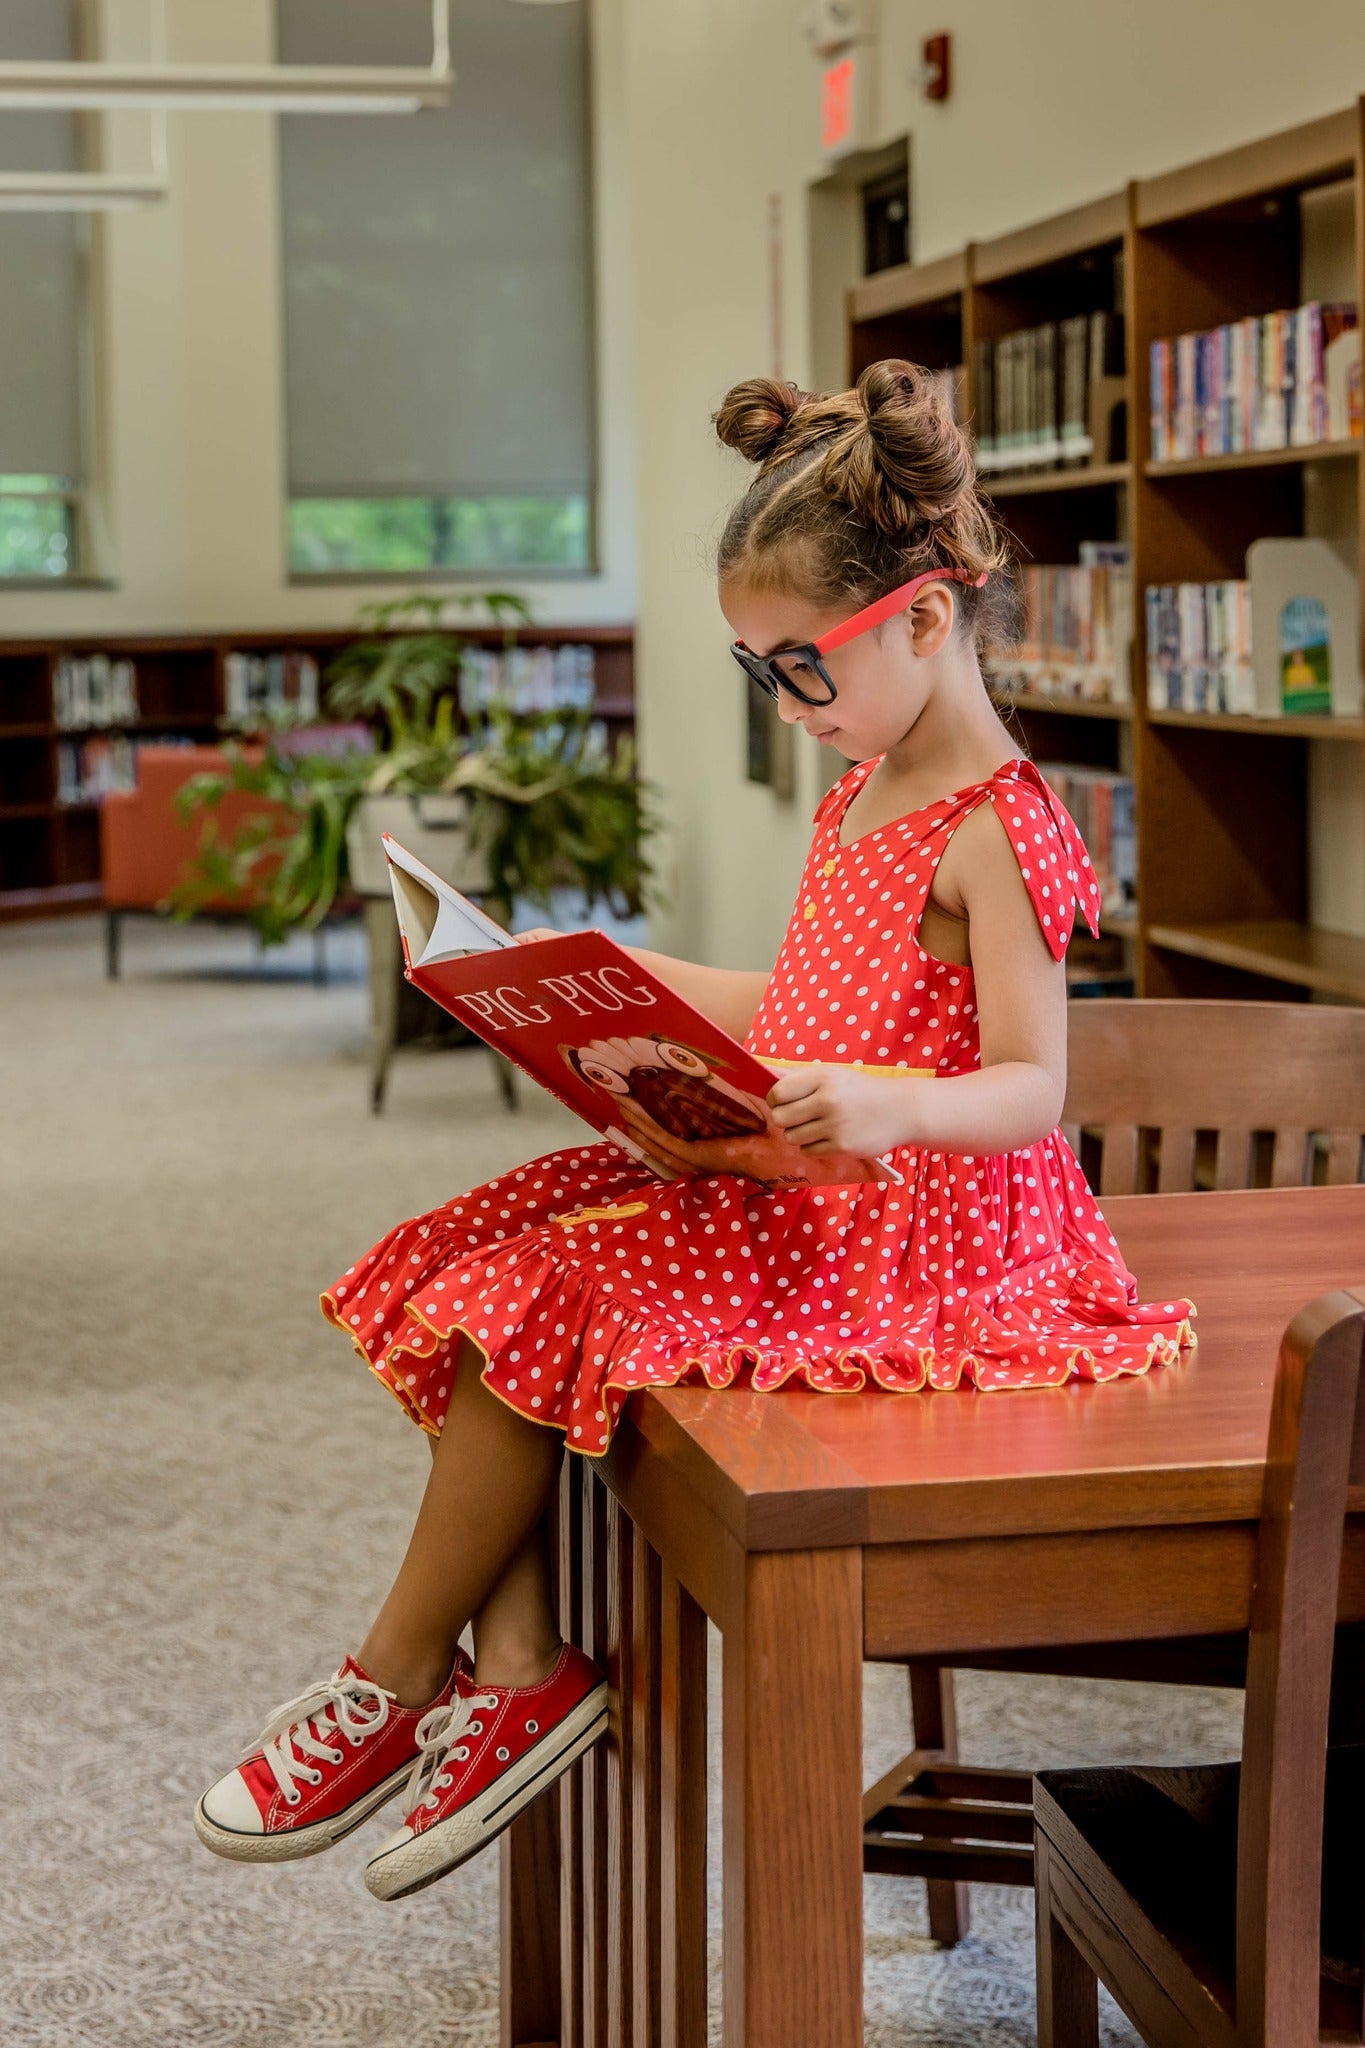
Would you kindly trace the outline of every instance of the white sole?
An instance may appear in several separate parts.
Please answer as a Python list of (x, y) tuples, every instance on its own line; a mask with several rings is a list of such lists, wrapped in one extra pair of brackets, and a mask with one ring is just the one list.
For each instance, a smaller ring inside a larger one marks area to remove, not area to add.
[(548, 1755), (541, 1754), (551, 1737), (506, 1771), (477, 1798), (449, 1818), (418, 1834), (397, 1839), (392, 1847), (381, 1848), (366, 1868), (365, 1883), (375, 1897), (389, 1902), (415, 1893), (450, 1873), (498, 1837), (515, 1818), (603, 1734), (608, 1726), (607, 1686), (602, 1683), (553, 1730), (553, 1747)]
[(248, 1834), (225, 1828), (212, 1820), (205, 1810), (203, 1797), (196, 1806), (193, 1820), (198, 1838), (209, 1851), (231, 1860), (258, 1863), (273, 1863), (301, 1859), (323, 1852), (351, 1834), (397, 1794), (411, 1778), (413, 1765), (410, 1761), (346, 1810), (325, 1820), (292, 1830), (285, 1829), (263, 1834)]

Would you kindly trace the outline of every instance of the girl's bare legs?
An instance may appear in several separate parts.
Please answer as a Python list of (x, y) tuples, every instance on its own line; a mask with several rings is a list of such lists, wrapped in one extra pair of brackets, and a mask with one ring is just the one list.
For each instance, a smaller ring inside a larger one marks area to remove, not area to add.
[(461, 1632), (474, 1621), (479, 1678), (489, 1684), (530, 1684), (547, 1674), (561, 1642), (553, 1614), (543, 1525), (564, 1450), (559, 1432), (525, 1420), (482, 1385), (478, 1354), (463, 1339), (445, 1424), (433, 1451), (432, 1469), (402, 1567), (357, 1656), (363, 1669), (407, 1706), (422, 1705), (440, 1691), (449, 1675)]

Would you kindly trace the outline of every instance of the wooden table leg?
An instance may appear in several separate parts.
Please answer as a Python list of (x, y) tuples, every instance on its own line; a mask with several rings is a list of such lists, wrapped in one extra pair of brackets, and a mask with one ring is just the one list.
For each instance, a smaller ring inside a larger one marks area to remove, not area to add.
[[(706, 1790), (707, 1640), (705, 1616), (666, 1565), (661, 1571), (659, 1653), (660, 1941), (658, 2042), (661, 2048), (705, 2048), (707, 2033), (706, 1852), (707, 1811)], [(637, 2048), (653, 2048), (652, 2039)]]
[[(948, 1761), (957, 1759), (958, 1745), (953, 1671), (929, 1663), (911, 1662), (908, 1672), (912, 1728), (916, 1749), (939, 1750)], [(969, 1887), (963, 1883), (931, 1879), (926, 1884), (930, 1935), (937, 1943), (952, 1947), (967, 1934), (970, 1926)]]
[(725, 2048), (790, 2048), (793, 2042), (818, 2042), (821, 2048), (860, 2048), (863, 2039), (861, 1778), (862, 1698), (862, 1563), (859, 1549), (753, 1554), (746, 1559), (742, 1615), (729, 1622), (724, 1643), (724, 1812)]
[(501, 2013), (500, 2048), (560, 2048), (560, 1807), (553, 1793), (537, 1800), (507, 1831), (501, 1842)]

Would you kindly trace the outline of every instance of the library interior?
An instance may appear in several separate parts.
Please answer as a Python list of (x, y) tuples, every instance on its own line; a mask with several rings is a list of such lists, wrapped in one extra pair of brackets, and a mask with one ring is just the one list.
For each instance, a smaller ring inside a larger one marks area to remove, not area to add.
[(869, 0), (0, 0), (0, 1264), (16, 1314), (0, 1372), (0, 1691), (11, 1731), (0, 1811), (0, 2040), (33, 2048), (1274, 2048), (1365, 2040), (1365, 764), (1364, 41), (1347, 3)]

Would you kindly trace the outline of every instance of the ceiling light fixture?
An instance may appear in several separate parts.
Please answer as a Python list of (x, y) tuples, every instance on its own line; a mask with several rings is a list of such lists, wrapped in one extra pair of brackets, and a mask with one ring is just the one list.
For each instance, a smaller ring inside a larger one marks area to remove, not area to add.
[[(260, 66), (146, 63), (0, 61), (0, 108), (20, 110), (104, 110), (129, 108), (334, 113), (411, 113), (447, 104), (454, 76), (450, 62), (448, 0), (432, 0), (433, 56), (430, 68), (290, 65)], [(158, 41), (164, 41), (165, 0), (157, 0)]]
[(151, 168), (145, 171), (53, 172), (0, 171), (0, 212), (97, 213), (131, 210), (159, 203), (168, 196), (169, 185), (166, 114), (159, 109), (151, 119)]

